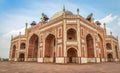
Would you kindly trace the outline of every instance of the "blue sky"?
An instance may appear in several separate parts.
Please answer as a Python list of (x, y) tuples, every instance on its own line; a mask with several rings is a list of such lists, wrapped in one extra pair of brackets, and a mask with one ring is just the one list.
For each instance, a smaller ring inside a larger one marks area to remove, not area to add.
[(0, 0), (0, 35), (0, 57), (6, 58), (9, 57), (9, 53), (10, 43), (11, 35), (15, 36), (18, 35), (20, 31), (24, 34), (24, 30), (25, 24), (27, 21), (29, 24), (33, 21), (39, 22), (41, 17), (41, 13), (44, 12), (49, 18), (55, 13), (62, 10), (64, 4), (66, 8), (66, 10), (72, 11), (75, 15), (77, 13), (76, 11), (78, 7), (80, 10), (80, 15), (84, 17), (85, 17), (91, 13), (91, 11), (94, 15), (95, 20), (99, 20), (102, 24), (103, 23), (105, 22), (107, 25), (108, 34), (111, 30), (112, 31), (114, 36), (116, 36), (118, 35), (120, 39), (120, 5), (120, 0), (81, 0), (77, 1), (73, 0)]

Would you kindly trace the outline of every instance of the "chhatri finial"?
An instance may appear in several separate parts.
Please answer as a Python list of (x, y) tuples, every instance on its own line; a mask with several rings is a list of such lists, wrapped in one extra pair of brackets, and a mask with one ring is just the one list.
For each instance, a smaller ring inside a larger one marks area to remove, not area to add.
[(104, 27), (104, 30), (106, 34), (106, 23), (103, 23)]
[(110, 32), (110, 35), (112, 35), (112, 32)]
[(63, 5), (63, 11), (65, 11), (65, 5)]
[(27, 30), (28, 25), (27, 21), (25, 24)]
[(103, 23), (104, 27), (105, 29), (106, 27), (106, 23)]
[(19, 35), (21, 35), (21, 32), (19, 32)]
[(118, 36), (116, 37), (117, 39), (118, 41)]
[(77, 7), (77, 13), (79, 16), (79, 9)]

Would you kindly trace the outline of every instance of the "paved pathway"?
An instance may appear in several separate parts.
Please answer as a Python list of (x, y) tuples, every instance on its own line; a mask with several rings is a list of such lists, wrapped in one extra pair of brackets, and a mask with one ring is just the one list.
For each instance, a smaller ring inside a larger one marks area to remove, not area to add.
[(0, 62), (0, 73), (120, 73), (120, 63), (114, 63), (110, 62), (106, 63), (92, 64), (86, 64), (82, 65), (78, 64), (53, 64), (47, 63), (49, 64), (44, 63), (40, 63), (28, 62)]

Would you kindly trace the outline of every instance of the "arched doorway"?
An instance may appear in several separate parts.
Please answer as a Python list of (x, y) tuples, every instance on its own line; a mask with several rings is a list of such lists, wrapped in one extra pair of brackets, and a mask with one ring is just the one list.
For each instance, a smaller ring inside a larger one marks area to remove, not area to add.
[(33, 34), (30, 39), (29, 42), (28, 54), (28, 58), (31, 58), (33, 62), (34, 61), (37, 61), (38, 49), (38, 40), (39, 40), (37, 35), (35, 34)]
[(14, 45), (12, 49), (12, 58), (15, 58), (16, 50), (16, 45)]
[(71, 29), (67, 30), (67, 40), (70, 41), (76, 41), (77, 39), (77, 34), (75, 29), (69, 28)]
[(95, 57), (94, 52), (94, 44), (92, 36), (89, 34), (86, 36), (87, 49), (87, 57), (90, 58), (94, 58)]
[(112, 62), (113, 61), (113, 57), (111, 53), (107, 54), (107, 56), (108, 62)]
[(100, 60), (101, 62), (103, 57), (104, 59), (104, 51), (103, 44), (103, 40), (101, 36), (100, 35), (99, 33), (98, 35), (99, 39), (98, 40), (99, 42), (98, 43), (100, 50), (100, 54), (99, 52), (100, 58)]
[(55, 62), (55, 42), (56, 44), (55, 40), (55, 36), (52, 34), (50, 34), (46, 37), (45, 42), (45, 57), (44, 61), (47, 62)]
[(19, 54), (19, 61), (24, 61), (25, 60), (25, 56), (24, 53), (20, 53), (22, 54)]
[(74, 48), (69, 48), (67, 51), (68, 63), (76, 63), (77, 61), (76, 62), (77, 54), (77, 50)]

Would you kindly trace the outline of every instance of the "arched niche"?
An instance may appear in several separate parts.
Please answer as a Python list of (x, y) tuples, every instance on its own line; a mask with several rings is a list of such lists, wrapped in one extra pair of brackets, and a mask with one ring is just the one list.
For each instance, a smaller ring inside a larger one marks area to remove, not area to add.
[(20, 49), (25, 49), (26, 48), (26, 44), (25, 43), (21, 43), (20, 45)]
[(71, 28), (67, 30), (67, 40), (70, 41), (76, 41), (77, 39), (77, 33), (75, 29)]

